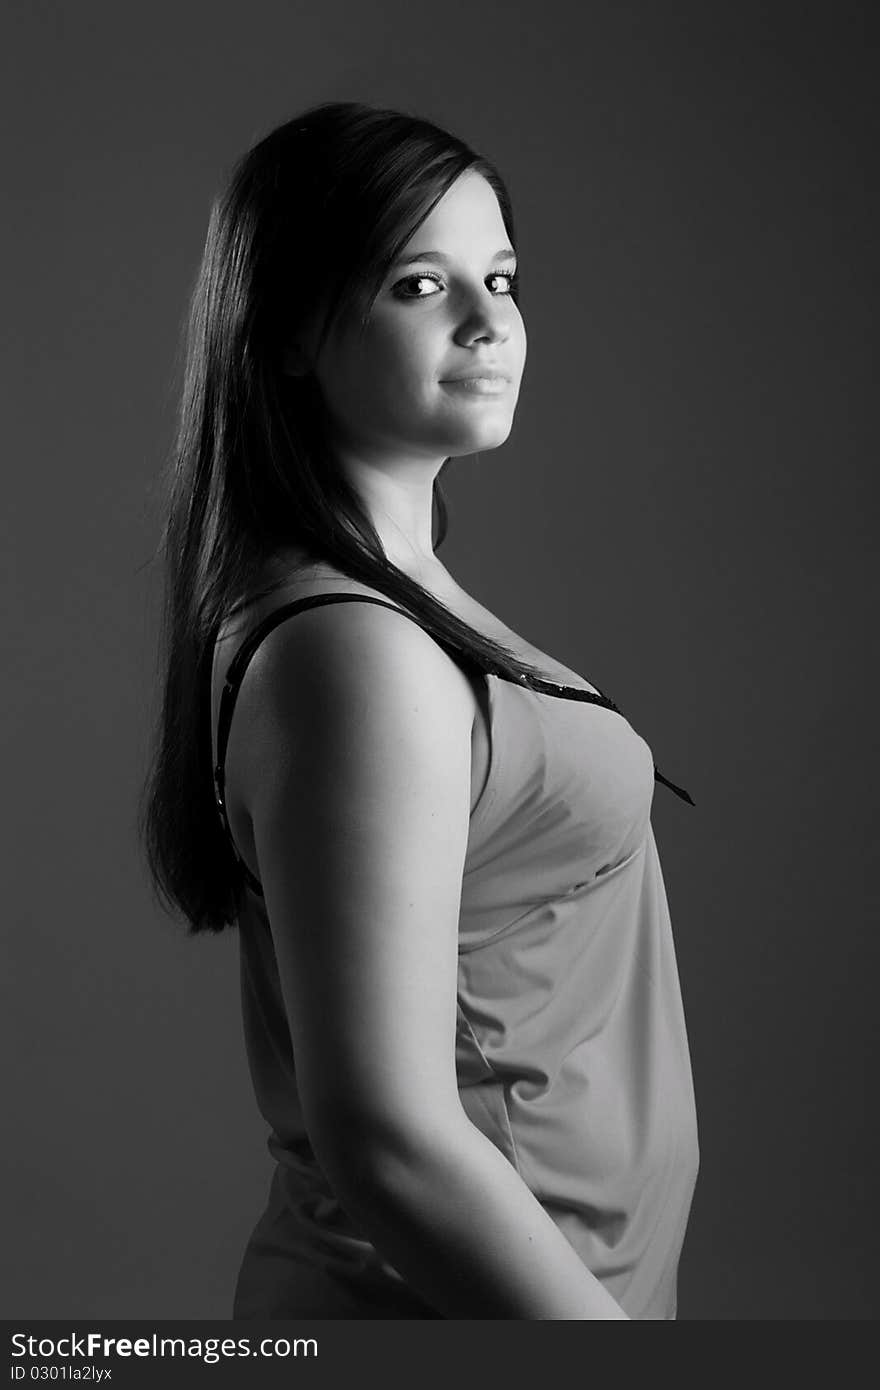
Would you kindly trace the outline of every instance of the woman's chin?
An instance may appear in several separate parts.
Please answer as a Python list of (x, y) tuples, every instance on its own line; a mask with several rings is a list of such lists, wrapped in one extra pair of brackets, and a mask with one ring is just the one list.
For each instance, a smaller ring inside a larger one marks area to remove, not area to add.
[(457, 430), (448, 445), (448, 453), (453, 456), (460, 456), (495, 448), (503, 444), (509, 436), (512, 428), (512, 419), (506, 416), (492, 421), (487, 419), (478, 427), (473, 425), (467, 429)]

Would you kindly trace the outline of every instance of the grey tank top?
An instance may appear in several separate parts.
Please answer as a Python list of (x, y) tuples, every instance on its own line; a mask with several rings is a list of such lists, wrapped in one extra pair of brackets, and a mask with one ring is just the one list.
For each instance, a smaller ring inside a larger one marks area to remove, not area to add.
[[(236, 697), (247, 667), (255, 651), (270, 631), (283, 621), (308, 608), (346, 601), (367, 602), (387, 607), (414, 621), (412, 616), (398, 606), (372, 596), (340, 593), (312, 596), (280, 606), (259, 623), (244, 641), (227, 669), (218, 717), (217, 758), (214, 770), (215, 796), (223, 827), (233, 854), (243, 876), (253, 891), (262, 896), (262, 886), (240, 855), (229, 825), (225, 801), (225, 756)], [(620, 713), (619, 708), (609, 697), (563, 684), (531, 678), (526, 685), (544, 693), (598, 704)], [(654, 764), (654, 778), (691, 805), (695, 804), (689, 793), (666, 778)], [(432, 633), (432, 638), (457, 662), (462, 663), (462, 654)], [(506, 673), (486, 672), (498, 679), (512, 679)]]
[[(650, 748), (607, 696), (548, 682), (524, 682), (486, 671), (491, 749), (488, 776), (471, 815), (460, 905), (456, 1067), (461, 1104), (471, 1121), (496, 1144), (591, 1270), (633, 1319), (676, 1318), (677, 1271), (699, 1167), (696, 1106), (670, 915), (650, 814), (656, 779), (693, 805), (690, 795), (659, 775)], [(268, 1148), (276, 1162), (267, 1205), (246, 1246), (236, 1288), (234, 1317), (437, 1317), (340, 1206), (312, 1151), (298, 1098), (295, 1061), (262, 887), (234, 850), (249, 886), (239, 914), (241, 988), (245, 1041), (258, 1107), (269, 1129)], [(275, 624), (308, 607), (335, 601), (385, 602), (363, 595), (323, 594), (282, 606), (254, 629), (229, 666), (218, 719), (217, 803), (226, 831), (223, 766), (235, 696), (252, 653)]]

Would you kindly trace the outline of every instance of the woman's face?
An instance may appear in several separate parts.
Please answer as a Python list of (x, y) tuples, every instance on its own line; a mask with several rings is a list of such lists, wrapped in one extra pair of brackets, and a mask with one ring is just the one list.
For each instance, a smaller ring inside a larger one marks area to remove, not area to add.
[[(510, 433), (526, 355), (526, 336), (523, 320), (509, 293), (516, 265), (495, 193), (482, 175), (468, 171), (455, 182), (410, 239), (384, 281), (364, 331), (350, 324), (331, 336), (313, 367), (336, 441), (372, 461), (441, 460), (499, 446)], [(491, 374), (503, 373), (506, 379), (484, 379)]]

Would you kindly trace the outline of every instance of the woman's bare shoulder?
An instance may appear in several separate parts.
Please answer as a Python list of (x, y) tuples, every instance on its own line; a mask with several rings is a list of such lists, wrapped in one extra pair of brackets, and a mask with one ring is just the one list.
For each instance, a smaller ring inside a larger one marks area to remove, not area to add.
[[(333, 771), (333, 749), (362, 747), (371, 767), (375, 761), (375, 750), (384, 742), (412, 767), (420, 758), (427, 767), (442, 734), (447, 739), (442, 758), (451, 765), (469, 753), (476, 706), (471, 680), (419, 624), (372, 604), (345, 603), (306, 612), (271, 629), (252, 654), (238, 687), (226, 761), (227, 807), (233, 829), (250, 863), (254, 860), (252, 826), (258, 803), (279, 795), (285, 767), (302, 767), (324, 749), (328, 794), (349, 795), (347, 781)], [(387, 596), (325, 564), (312, 564), (281, 574), (266, 567), (259, 582), (281, 581), (269, 593), (260, 595), (222, 628), (216, 646), (211, 716), (216, 727), (221, 687), (233, 656), (265, 617), (292, 601), (323, 593), (348, 593), (387, 600)], [(482, 762), (474, 775), (482, 776)]]

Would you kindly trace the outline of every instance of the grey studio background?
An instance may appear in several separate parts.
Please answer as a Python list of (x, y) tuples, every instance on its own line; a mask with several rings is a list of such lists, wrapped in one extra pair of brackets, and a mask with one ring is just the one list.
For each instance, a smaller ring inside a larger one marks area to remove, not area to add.
[(469, 3), (111, 5), (11, 4), (5, 17), (6, 177), (5, 507), (5, 966), (4, 1317), (227, 1318), (241, 1249), (264, 1204), (271, 1166), (246, 1067), (239, 1017), (236, 932), (191, 941), (152, 905), (133, 823), (155, 703), (155, 648), (160, 592), (156, 480), (173, 431), (178, 335), (212, 200), (234, 158), (272, 126), (313, 101), (345, 98), (401, 106), (447, 125), (499, 163), (515, 200), (529, 356), (513, 435), (501, 450), (457, 462), (450, 477), (451, 531), (441, 556), (460, 582), (515, 629), (610, 693), (696, 807), (657, 786), (653, 812), (676, 937), (700, 1120), (701, 1169), (680, 1269), (679, 1316), (685, 1319), (873, 1319), (879, 1306), (876, 1252), (877, 725), (873, 629), (876, 435), (871, 386), (874, 110), (867, 6)]

